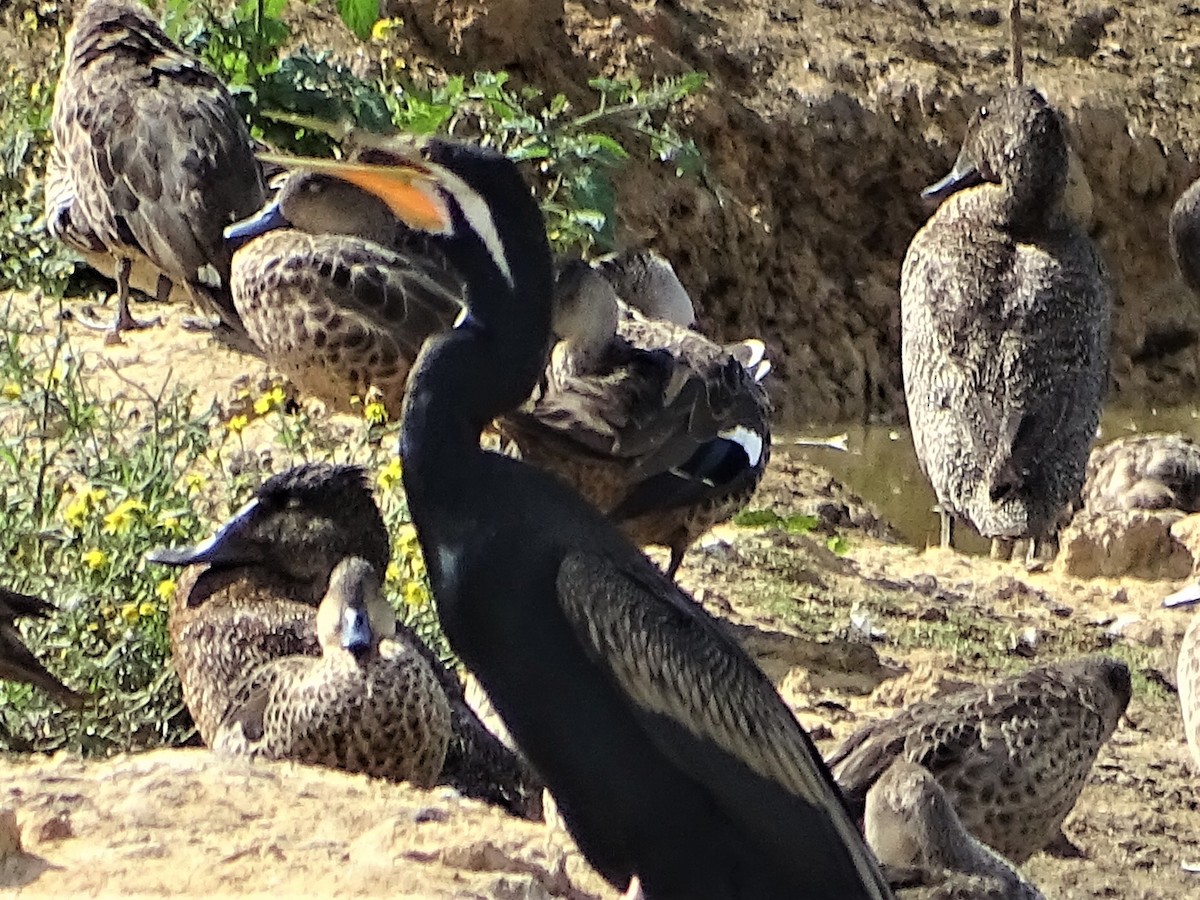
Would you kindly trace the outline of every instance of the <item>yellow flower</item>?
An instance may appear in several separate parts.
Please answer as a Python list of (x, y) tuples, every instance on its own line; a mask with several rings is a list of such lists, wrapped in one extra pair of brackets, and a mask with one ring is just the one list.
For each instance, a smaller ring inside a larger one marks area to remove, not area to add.
[(127, 532), (133, 524), (135, 518), (146, 511), (146, 505), (139, 500), (128, 498), (117, 505), (114, 509), (104, 516), (103, 523), (103, 531), (108, 534), (121, 534)]
[(380, 425), (385, 424), (388, 420), (388, 416), (387, 411), (383, 403), (377, 400), (369, 401), (364, 407), (363, 412), (364, 419), (371, 425)]
[(393, 457), (379, 473), (377, 477), (377, 483), (380, 488), (385, 491), (389, 491), (400, 481), (402, 474), (402, 465), (399, 457)]
[(145, 617), (153, 616), (157, 611), (156, 605), (148, 601), (144, 601), (138, 606), (137, 610), (140, 616)]
[(417, 581), (407, 581), (404, 587), (403, 596), (404, 601), (407, 605), (415, 607), (426, 605), (429, 600), (429, 594), (423, 582)]
[(388, 563), (385, 572), (385, 580), (391, 582), (399, 581), (401, 576), (399, 565), (394, 560)]
[(7, 382), (0, 391), (5, 398), (10, 400), (14, 400), (20, 397), (21, 393), (21, 389), (20, 385), (14, 382)]
[(156, 587), (155, 592), (158, 597), (165, 602), (169, 602), (173, 597), (175, 593), (177, 585), (175, 579), (169, 578), (161, 580)]
[(256, 400), (253, 407), (256, 414), (260, 416), (265, 415), (273, 409), (282, 407), (286, 399), (282, 387), (278, 385), (276, 385)]
[(403, 20), (399, 18), (381, 18), (376, 21), (372, 27), (371, 36), (371, 40), (379, 42), (387, 39), (393, 31), (403, 27)]
[(201, 490), (207, 482), (207, 478), (202, 474), (195, 472), (188, 472), (184, 478), (184, 485), (189, 494), (194, 494)]
[(59, 384), (62, 380), (65, 374), (65, 368), (60, 364), (56, 364), (52, 369), (47, 372), (47, 383), (52, 386)]
[(244, 414), (239, 414), (230, 419), (226, 426), (227, 430), (231, 433), (235, 434), (239, 434), (245, 429), (249, 422), (248, 416)]
[(106, 553), (98, 548), (91, 548), (83, 554), (83, 561), (88, 568), (93, 570), (97, 570), (107, 565), (108, 561), (108, 557)]
[(88, 517), (107, 496), (107, 491), (96, 488), (89, 488), (81, 493), (77, 493), (73, 500), (65, 508), (63, 516), (67, 524), (77, 529), (82, 527)]
[(183, 531), (182, 525), (178, 516), (168, 513), (164, 513), (159, 516), (157, 524), (159, 528), (174, 536), (181, 536)]
[(139, 609), (137, 604), (132, 603), (128, 603), (122, 606), (120, 613), (120, 617), (129, 624), (136, 622), (139, 617)]
[(418, 542), (415, 526), (411, 522), (402, 524), (397, 531), (396, 540), (396, 546), (405, 555), (411, 554), (416, 549)]
[(427, 571), (423, 556), (418, 549), (410, 556), (408, 561), (410, 570), (414, 578), (424, 578)]

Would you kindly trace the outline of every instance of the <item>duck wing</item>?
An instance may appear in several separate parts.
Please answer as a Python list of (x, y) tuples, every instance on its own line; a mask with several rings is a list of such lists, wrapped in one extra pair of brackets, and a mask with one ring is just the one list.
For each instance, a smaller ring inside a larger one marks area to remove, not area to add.
[[(733, 827), (767, 850), (783, 871), (803, 871), (830, 891), (844, 885), (844, 897), (891, 897), (888, 888), (849, 817), (837, 788), (809, 737), (755, 664), (668, 580), (650, 566), (624, 566), (605, 556), (574, 550), (565, 556), (557, 573), (557, 598), (578, 642), (591, 661), (605, 671), (629, 701), (632, 712), (656, 750), (707, 791)], [(811, 854), (798, 835), (813, 835)]]

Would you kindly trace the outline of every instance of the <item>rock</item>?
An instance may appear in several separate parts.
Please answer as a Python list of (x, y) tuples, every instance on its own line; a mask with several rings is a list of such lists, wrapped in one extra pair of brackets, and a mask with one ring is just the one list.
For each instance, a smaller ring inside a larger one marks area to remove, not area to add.
[(1063, 573), (1081, 578), (1130, 576), (1148, 579), (1179, 579), (1189, 576), (1193, 567), (1193, 556), (1186, 546), (1172, 535), (1171, 523), (1179, 516), (1168, 511), (1153, 513), (1137, 510), (1102, 513), (1090, 513), (1085, 510), (1077, 514), (1060, 536), (1060, 552), (1055, 564)]

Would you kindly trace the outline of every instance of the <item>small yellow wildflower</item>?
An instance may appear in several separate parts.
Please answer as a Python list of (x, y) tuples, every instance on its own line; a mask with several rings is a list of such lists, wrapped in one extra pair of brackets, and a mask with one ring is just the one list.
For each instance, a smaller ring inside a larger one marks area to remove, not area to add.
[(169, 602), (173, 598), (177, 586), (176, 579), (168, 578), (160, 581), (156, 587), (155, 592), (158, 597), (165, 602)]
[(157, 606), (149, 601), (144, 601), (138, 606), (137, 610), (140, 616), (145, 617), (153, 616), (157, 611)]
[(383, 403), (378, 400), (371, 400), (363, 407), (363, 417), (370, 425), (381, 425), (386, 423), (389, 417), (386, 409)]
[(52, 386), (59, 384), (65, 375), (65, 368), (60, 364), (56, 364), (47, 374), (47, 383)]
[(231, 433), (235, 434), (239, 434), (246, 428), (249, 423), (248, 415), (243, 414), (239, 414), (230, 419), (226, 426), (227, 430)]
[(21, 393), (21, 386), (15, 382), (8, 382), (0, 389), (0, 393), (7, 399), (14, 400), (20, 397)]
[(422, 554), (418, 549), (410, 556), (408, 561), (411, 574), (415, 578), (424, 578), (427, 571), (425, 562)]
[(411, 523), (404, 523), (398, 529), (396, 535), (396, 547), (405, 555), (411, 554), (417, 546), (417, 534), (415, 526)]
[(400, 566), (394, 561), (390, 561), (387, 566), (385, 572), (385, 580), (391, 582), (399, 581), (401, 577)]
[(378, 42), (386, 40), (390, 36), (392, 32), (403, 27), (403, 19), (397, 18), (381, 18), (376, 21), (372, 27), (371, 36), (371, 40)]
[(122, 606), (120, 613), (120, 617), (127, 623), (132, 624), (138, 620), (139, 616), (139, 609), (137, 604), (132, 603), (128, 603)]
[(399, 457), (393, 457), (381, 470), (377, 477), (377, 483), (380, 488), (385, 491), (391, 491), (400, 480), (402, 475), (402, 465)]
[(184, 478), (184, 485), (189, 494), (193, 494), (198, 492), (205, 486), (207, 479), (205, 475), (195, 472), (188, 472)]
[(102, 530), (108, 534), (121, 534), (128, 531), (136, 518), (146, 511), (146, 505), (140, 501), (132, 498), (127, 498), (104, 516)]
[(422, 581), (407, 581), (404, 586), (403, 595), (404, 602), (409, 606), (416, 607), (427, 605), (429, 598), (428, 590)]
[(108, 495), (105, 489), (89, 488), (81, 493), (77, 493), (74, 498), (65, 508), (63, 516), (67, 524), (75, 528), (81, 528), (88, 517)]
[(286, 398), (283, 390), (281, 386), (275, 385), (268, 391), (254, 402), (254, 412), (260, 416), (265, 415), (273, 409), (283, 407)]
[(159, 528), (173, 536), (181, 536), (183, 531), (182, 524), (177, 515), (166, 513), (160, 515), (157, 524)]
[(88, 568), (94, 570), (100, 569), (107, 565), (108, 561), (108, 556), (104, 551), (97, 548), (91, 548), (83, 554), (83, 561)]

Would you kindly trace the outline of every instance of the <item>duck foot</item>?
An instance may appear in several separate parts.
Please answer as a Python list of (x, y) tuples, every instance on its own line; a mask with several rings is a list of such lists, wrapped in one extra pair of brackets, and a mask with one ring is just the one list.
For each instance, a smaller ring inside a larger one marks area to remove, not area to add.
[(105, 332), (105, 344), (121, 344), (121, 332), (146, 329), (161, 324), (161, 316), (142, 321), (134, 318), (127, 305), (118, 302), (118, 312), (114, 319), (105, 321), (96, 317), (91, 306), (85, 305), (72, 316), (81, 325), (90, 330)]

